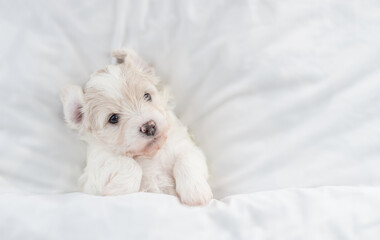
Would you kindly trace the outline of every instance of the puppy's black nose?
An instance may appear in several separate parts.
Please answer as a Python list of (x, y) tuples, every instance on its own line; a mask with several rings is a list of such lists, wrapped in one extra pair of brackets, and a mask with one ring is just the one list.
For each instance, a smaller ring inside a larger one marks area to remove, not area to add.
[(152, 120), (149, 121), (141, 126), (140, 128), (140, 132), (141, 132), (146, 135), (149, 136), (154, 136), (156, 131), (156, 123)]

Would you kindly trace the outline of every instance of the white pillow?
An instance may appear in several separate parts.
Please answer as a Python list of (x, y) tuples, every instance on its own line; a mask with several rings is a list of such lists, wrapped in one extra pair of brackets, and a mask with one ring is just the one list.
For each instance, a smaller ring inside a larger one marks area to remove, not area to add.
[(87, 3), (77, 2), (69, 4), (40, 2), (21, 9), (12, 4), (1, 8), (1, 57), (7, 61), (0, 65), (2, 122), (0, 171), (20, 186), (34, 190), (39, 189), (46, 191), (73, 190), (85, 157), (84, 148), (75, 135), (64, 126), (58, 96), (59, 88), (70, 83), (83, 84), (90, 73), (110, 62), (109, 53), (112, 49), (124, 46), (135, 48), (143, 57), (154, 64), (158, 73), (171, 87), (177, 103), (176, 112), (189, 127), (199, 145), (203, 148), (209, 160), (212, 186), (216, 197), (284, 187), (332, 185), (377, 185), (380, 181), (380, 135), (379, 120), (380, 116), (379, 45), (380, 39), (378, 15), (380, 4), (356, 6), (355, 1), (334, 1), (309, 4), (303, 1), (252, 1), (224, 4), (208, 1), (173, 1), (160, 2), (118, 2), (114, 5), (102, 1)]

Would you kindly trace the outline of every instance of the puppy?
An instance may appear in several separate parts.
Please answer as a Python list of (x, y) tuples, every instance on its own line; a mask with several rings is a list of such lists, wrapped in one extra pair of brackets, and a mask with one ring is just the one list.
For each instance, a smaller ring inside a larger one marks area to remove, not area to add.
[(160, 84), (159, 80), (154, 71), (150, 66), (131, 50), (118, 50), (111, 53), (117, 60), (117, 64), (108, 66), (93, 73), (83, 89), (78, 86), (70, 86), (62, 90), (61, 95), (65, 119), (69, 127), (78, 131), (81, 138), (88, 143), (86, 166), (79, 182), (84, 192), (97, 195), (118, 195), (132, 193), (139, 191), (170, 194), (178, 196), (181, 202), (188, 205), (206, 205), (213, 196), (208, 181), (208, 171), (204, 154), (193, 142), (186, 128), (177, 118), (170, 107), (167, 91)]

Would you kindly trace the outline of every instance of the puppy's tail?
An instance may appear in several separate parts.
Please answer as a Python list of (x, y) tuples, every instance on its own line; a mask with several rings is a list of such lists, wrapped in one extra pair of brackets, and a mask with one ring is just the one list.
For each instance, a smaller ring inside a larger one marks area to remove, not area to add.
[(125, 62), (125, 59), (128, 53), (129, 52), (125, 49), (120, 49), (112, 51), (111, 55), (112, 57), (116, 58), (117, 64), (121, 64)]

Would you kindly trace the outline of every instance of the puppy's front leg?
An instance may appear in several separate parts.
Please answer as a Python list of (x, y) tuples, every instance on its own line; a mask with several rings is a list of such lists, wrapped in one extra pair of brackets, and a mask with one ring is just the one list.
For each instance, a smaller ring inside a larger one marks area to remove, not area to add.
[(208, 174), (205, 156), (203, 154), (199, 149), (194, 146), (192, 149), (178, 154), (174, 167), (173, 172), (176, 184), (176, 190), (179, 197), (182, 203), (193, 206), (198, 205), (205, 205), (212, 199), (213, 195), (210, 187), (207, 181)]
[(134, 159), (126, 157), (119, 157), (116, 159), (112, 159), (115, 161), (109, 161), (105, 164), (104, 168), (110, 168), (105, 171), (109, 173), (102, 193), (104, 195), (120, 195), (137, 192), (139, 191), (142, 177), (142, 170), (140, 166)]

